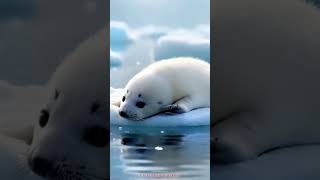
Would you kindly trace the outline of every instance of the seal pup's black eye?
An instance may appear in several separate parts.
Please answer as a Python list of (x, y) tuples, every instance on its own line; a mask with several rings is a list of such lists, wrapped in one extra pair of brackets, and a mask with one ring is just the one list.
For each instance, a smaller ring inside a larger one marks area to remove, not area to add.
[(123, 95), (122, 102), (124, 102), (126, 98), (125, 99), (125, 95), (124, 97)]
[(91, 114), (92, 114), (98, 111), (101, 105), (99, 104), (101, 103), (96, 102), (94, 103), (93, 103), (91, 107), (91, 112), (90, 110)]
[(143, 95), (139, 94), (138, 93), (138, 97), (141, 97)]
[(61, 93), (57, 90), (55, 90), (54, 95), (54, 100), (57, 100), (60, 94)]
[(139, 108), (143, 108), (145, 105), (145, 103), (141, 101), (138, 101), (136, 104), (137, 107)]
[(46, 127), (44, 126), (48, 123), (49, 117), (49, 112), (46, 110), (41, 110), (40, 118), (39, 119), (39, 123), (40, 127), (43, 127), (41, 128)]
[(83, 137), (86, 142), (90, 145), (97, 147), (104, 147), (108, 144), (109, 140), (109, 131), (105, 128), (97, 126), (92, 127), (88, 128), (87, 128), (84, 133), (84, 137)]

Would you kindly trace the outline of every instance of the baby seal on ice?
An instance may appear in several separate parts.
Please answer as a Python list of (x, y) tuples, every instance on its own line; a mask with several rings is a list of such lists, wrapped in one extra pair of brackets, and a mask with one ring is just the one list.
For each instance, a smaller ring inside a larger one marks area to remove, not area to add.
[(159, 113), (161, 112), (184, 113), (199, 108), (210, 107), (210, 65), (206, 62), (198, 59), (183, 57), (178, 58), (173, 58), (159, 61), (150, 65), (134, 76), (126, 85), (123, 97), (115, 105), (119, 106), (119, 115), (127, 119), (134, 120), (141, 120)]

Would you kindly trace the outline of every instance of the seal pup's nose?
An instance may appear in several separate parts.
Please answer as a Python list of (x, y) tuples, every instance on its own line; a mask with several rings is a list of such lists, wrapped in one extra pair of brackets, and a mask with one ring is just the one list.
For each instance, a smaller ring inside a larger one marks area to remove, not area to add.
[(120, 111), (119, 114), (121, 117), (127, 118), (128, 116), (128, 114), (126, 112), (122, 111)]
[(32, 171), (41, 176), (44, 177), (51, 171), (53, 167), (53, 163), (48, 160), (44, 158), (38, 157), (33, 157), (35, 158), (30, 158), (29, 160), (29, 164), (32, 170)]

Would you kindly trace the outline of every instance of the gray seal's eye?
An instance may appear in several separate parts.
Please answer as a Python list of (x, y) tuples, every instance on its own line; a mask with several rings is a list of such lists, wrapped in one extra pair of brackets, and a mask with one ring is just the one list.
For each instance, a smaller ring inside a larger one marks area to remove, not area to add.
[(125, 96), (123, 96), (122, 101), (123, 103), (125, 100)]
[(140, 101), (136, 103), (136, 106), (139, 108), (143, 108), (145, 105), (145, 103), (141, 101)]
[(40, 118), (39, 119), (39, 123), (40, 127), (43, 127), (41, 128), (45, 127), (48, 122), (49, 118), (49, 116), (50, 116), (48, 111), (46, 110), (41, 110)]

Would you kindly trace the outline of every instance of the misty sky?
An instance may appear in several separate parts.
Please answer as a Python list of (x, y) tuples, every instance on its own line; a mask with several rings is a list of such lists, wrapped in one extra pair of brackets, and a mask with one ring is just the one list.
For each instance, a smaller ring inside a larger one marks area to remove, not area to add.
[(150, 24), (160, 26), (183, 27), (187, 28), (194, 27), (195, 24), (208, 24), (210, 21), (210, 0), (145, 0), (111, 0), (110, 2), (111, 12), (110, 16), (112, 20), (128, 22), (130, 26), (136, 27)]
[(210, 0), (176, 0), (172, 1), (166, 0), (155, 0), (151, 1), (145, 0), (111, 0), (111, 12), (110, 16), (111, 20), (110, 29), (110, 65), (111, 86), (116, 88), (123, 87), (132, 76), (144, 67), (153, 62), (159, 60), (177, 57), (192, 57), (201, 59), (210, 62)]

